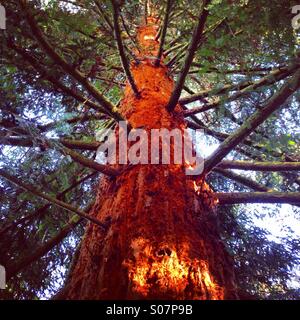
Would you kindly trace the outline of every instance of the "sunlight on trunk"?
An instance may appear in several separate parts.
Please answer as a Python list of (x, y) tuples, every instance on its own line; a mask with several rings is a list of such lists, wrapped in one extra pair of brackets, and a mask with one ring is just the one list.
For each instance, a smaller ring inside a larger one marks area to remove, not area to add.
[[(209, 292), (209, 298), (213, 300), (224, 299), (224, 290), (216, 284), (211, 275), (206, 261), (197, 259), (191, 260), (189, 257), (189, 247), (188, 243), (183, 243), (180, 248), (178, 257), (175, 246), (171, 246), (170, 243), (161, 246), (159, 250), (155, 251), (149, 240), (142, 238), (133, 239), (131, 246), (135, 262), (129, 261), (125, 263), (129, 270), (129, 277), (133, 284), (132, 290), (140, 294), (144, 297), (148, 296), (150, 290), (155, 290), (161, 294), (174, 295), (179, 299), (185, 298), (198, 299), (208, 298), (203, 296), (203, 292)], [(193, 293), (188, 291), (193, 287)]]

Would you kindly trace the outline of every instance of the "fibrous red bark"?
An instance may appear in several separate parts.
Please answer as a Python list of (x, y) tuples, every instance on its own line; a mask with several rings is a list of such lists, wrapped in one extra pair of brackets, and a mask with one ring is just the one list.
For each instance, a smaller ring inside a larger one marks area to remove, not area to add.
[[(215, 212), (213, 208), (214, 198), (211, 191), (203, 178), (195, 182), (188, 178), (185, 173), (185, 165), (172, 164), (166, 165), (161, 164), (157, 165), (145, 164), (130, 167), (116, 178), (103, 178), (100, 184), (96, 201), (92, 214), (103, 222), (110, 221), (110, 226), (105, 232), (94, 224), (89, 224), (82, 242), (78, 259), (66, 285), (62, 298), (70, 299), (237, 299), (232, 262), (217, 232)], [(141, 63), (131, 65), (131, 71), (141, 96), (137, 98), (129, 85), (125, 87), (124, 98), (121, 103), (120, 112), (133, 128), (143, 128), (148, 131), (153, 128), (184, 129), (185, 123), (181, 108), (178, 104), (171, 114), (166, 108), (174, 86), (173, 80), (169, 77), (167, 68), (161, 63), (157, 68), (154, 64), (159, 44), (155, 37), (158, 30), (155, 18), (148, 17), (147, 25), (140, 26), (138, 30), (138, 42), (142, 50), (139, 54)]]

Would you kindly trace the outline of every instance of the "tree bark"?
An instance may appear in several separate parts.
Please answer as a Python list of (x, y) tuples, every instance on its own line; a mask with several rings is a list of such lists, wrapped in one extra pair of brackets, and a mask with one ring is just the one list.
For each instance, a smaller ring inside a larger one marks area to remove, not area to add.
[[(188, 178), (185, 173), (185, 165), (156, 165), (133, 165), (116, 177), (105, 177), (101, 181), (92, 215), (102, 222), (110, 220), (110, 227), (105, 231), (92, 224), (88, 224), (84, 238), (82, 242), (78, 259), (60, 298), (63, 299), (238, 299), (232, 260), (225, 248), (218, 233), (216, 213), (213, 208), (214, 196), (202, 177), (195, 182)], [(140, 64), (131, 66), (131, 72), (142, 97), (136, 97), (129, 84), (125, 87), (124, 97), (120, 106), (120, 112), (127, 120), (132, 128), (143, 128), (148, 131), (153, 128), (178, 129), (182, 130), (186, 127), (181, 107), (177, 104), (173, 113), (168, 112), (166, 108), (174, 87), (174, 82), (169, 76), (162, 57), (159, 67), (153, 65), (159, 49), (159, 43), (155, 38), (158, 28), (153, 17), (147, 17), (147, 24), (140, 26), (138, 30), (138, 40), (141, 50), (139, 54)]]

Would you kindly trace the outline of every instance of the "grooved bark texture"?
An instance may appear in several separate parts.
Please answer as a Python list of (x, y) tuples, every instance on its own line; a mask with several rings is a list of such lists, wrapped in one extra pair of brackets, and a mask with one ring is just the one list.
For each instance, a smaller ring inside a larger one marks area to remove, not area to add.
[[(102, 222), (111, 221), (110, 227), (105, 231), (92, 224), (88, 225), (81, 247), (80, 254), (67, 284), (63, 295), (64, 299), (237, 299), (232, 262), (219, 236), (216, 223), (216, 214), (212, 208), (213, 196), (204, 180), (194, 182), (185, 175), (185, 166), (172, 164), (168, 165), (159, 165), (138, 165), (131, 167), (116, 178), (103, 178), (100, 183), (96, 203), (91, 213)], [(126, 87), (120, 109), (121, 113), (129, 122), (132, 128), (144, 127), (147, 131), (153, 128), (178, 128), (182, 131), (185, 127), (182, 111), (177, 104), (174, 114), (169, 113), (166, 109), (174, 84), (163, 65), (157, 67), (153, 66), (159, 45), (155, 38), (157, 27), (154, 23), (155, 19), (148, 18), (148, 24), (138, 29), (138, 40), (143, 54), (140, 65), (131, 65), (131, 70), (142, 97), (137, 99), (130, 86)]]

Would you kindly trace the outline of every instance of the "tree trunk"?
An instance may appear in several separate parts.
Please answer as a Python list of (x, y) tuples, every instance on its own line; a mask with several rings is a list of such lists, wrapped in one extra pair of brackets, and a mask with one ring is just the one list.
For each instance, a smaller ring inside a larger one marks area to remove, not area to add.
[[(81, 244), (79, 256), (67, 282), (62, 298), (67, 299), (231, 299), (237, 299), (232, 260), (227, 253), (218, 233), (215, 213), (212, 208), (213, 196), (203, 179), (195, 183), (185, 175), (185, 166), (176, 164), (147, 165), (130, 166), (126, 171), (116, 178), (106, 178), (101, 180), (95, 206), (91, 212), (102, 222), (110, 221), (110, 226), (105, 232), (96, 225), (89, 224)], [(147, 25), (139, 26), (137, 39), (142, 52), (136, 53), (142, 62), (131, 65), (131, 71), (141, 96), (137, 99), (128, 83), (125, 89), (120, 111), (134, 129), (142, 127), (148, 131), (153, 128), (184, 129), (185, 125), (181, 107), (177, 105), (173, 113), (169, 113), (166, 109), (174, 85), (166, 67), (162, 63), (157, 67), (153, 66), (158, 52), (159, 42), (155, 39), (158, 29), (154, 18), (149, 17)]]

